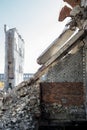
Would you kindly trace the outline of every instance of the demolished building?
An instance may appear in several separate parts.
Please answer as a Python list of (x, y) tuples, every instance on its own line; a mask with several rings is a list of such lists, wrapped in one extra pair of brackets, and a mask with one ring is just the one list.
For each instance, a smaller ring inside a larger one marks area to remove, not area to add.
[(4, 28), (5, 32), (5, 86), (4, 88), (6, 92), (10, 87), (10, 89), (16, 86), (23, 81), (23, 73), (24, 67), (23, 69), (24, 63), (24, 41), (21, 36), (18, 32), (16, 28), (8, 29), (8, 31), (5, 24)]
[(87, 32), (86, 28), (87, 22), (83, 15), (84, 14), (86, 13), (86, 9), (77, 5), (72, 9), (73, 15), (73, 19), (68, 25), (68, 27), (46, 50), (37, 58), (37, 62), (41, 65), (43, 65), (39, 69), (30, 80), (23, 82), (16, 87), (16, 88), (12, 90), (12, 92), (5, 97), (3, 99), (3, 107), (1, 108), (0, 121), (2, 130), (3, 125), (5, 129), (9, 128), (10, 129), (17, 129), (21, 130), (21, 128), (25, 130), (40, 130), (49, 128), (50, 129), (65, 129), (69, 126), (73, 126), (76, 128), (79, 126), (83, 128), (83, 126), (87, 126)]

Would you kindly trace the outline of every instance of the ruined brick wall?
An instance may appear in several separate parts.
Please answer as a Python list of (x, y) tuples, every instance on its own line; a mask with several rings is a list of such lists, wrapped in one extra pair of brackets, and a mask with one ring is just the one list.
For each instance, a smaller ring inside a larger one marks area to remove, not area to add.
[(80, 82), (78, 83), (70, 83), (67, 82), (63, 83), (41, 83), (41, 91), (42, 95), (41, 93), (42, 102), (49, 103), (55, 103), (53, 102), (64, 105), (65, 106), (78, 105), (78, 106), (82, 104), (83, 104), (84, 96), (83, 85), (84, 84)]
[(84, 102), (84, 95), (83, 84), (82, 82), (76, 83), (67, 83), (69, 82), (63, 83), (54, 83), (50, 82), (52, 83), (48, 83), (44, 82), (46, 83), (41, 83), (41, 101), (42, 115), (42, 119), (53, 120), (63, 121), (66, 120), (66, 121), (69, 120), (80, 120), (85, 119), (85, 115)]
[(83, 48), (82, 48), (76, 52), (76, 53), (68, 55), (67, 56), (63, 58), (48, 70), (47, 74), (45, 74), (44, 81), (42, 81), (41, 86), (41, 98), (42, 118), (47, 119), (63, 121), (64, 120), (81, 120), (85, 119), (85, 107), (84, 103), (85, 101), (84, 92), (83, 75)]

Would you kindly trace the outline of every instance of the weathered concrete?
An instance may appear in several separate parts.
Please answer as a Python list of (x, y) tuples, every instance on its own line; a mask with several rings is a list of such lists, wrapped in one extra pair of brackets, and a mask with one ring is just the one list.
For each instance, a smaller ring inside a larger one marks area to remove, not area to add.
[[(40, 55), (37, 59), (38, 64), (43, 64), (47, 62), (52, 56), (58, 52), (59, 49), (60, 51), (60, 49), (63, 45), (69, 38), (70, 38), (71, 34), (72, 36), (75, 31), (73, 31), (69, 29), (67, 30), (66, 30), (54, 41), (53, 42), (44, 52)], [(61, 39), (62, 39), (62, 40), (61, 41)]]
[(6, 30), (6, 25), (5, 28), (5, 88), (4, 86), (5, 91), (8, 91), (8, 89), (11, 89), (23, 81), (23, 73), (24, 67), (23, 69), (24, 63), (24, 41), (19, 34), (16, 28), (11, 28), (13, 29)]

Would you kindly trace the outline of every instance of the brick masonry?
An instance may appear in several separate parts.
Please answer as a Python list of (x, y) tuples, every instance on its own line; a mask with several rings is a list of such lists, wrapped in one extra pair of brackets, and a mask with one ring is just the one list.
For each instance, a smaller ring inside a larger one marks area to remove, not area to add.
[(83, 83), (81, 82), (75, 83), (67, 82), (65, 83), (41, 83), (41, 96), (42, 102), (49, 103), (56, 103), (66, 106), (70, 106), (75, 105), (79, 106), (84, 104), (84, 96)]
[(65, 57), (60, 60), (62, 61), (57, 62), (57, 63), (56, 65), (51, 67), (45, 76), (45, 81), (48, 82), (83, 82), (83, 48), (81, 49), (77, 52), (74, 54), (70, 54)]
[(76, 52), (72, 54), (68, 54), (59, 61), (59, 62), (57, 61), (55, 65), (51, 66), (47, 73), (44, 75), (44, 79), (40, 85), (41, 91), (41, 104), (42, 114), (42, 118), (46, 119), (61, 120), (81, 120), (85, 119), (85, 96), (84, 91), (83, 75), (83, 47)]
[(71, 82), (60, 83), (56, 82), (58, 83), (54, 83), (50, 82), (52, 83), (42, 83), (40, 84), (41, 90), (41, 106), (42, 114), (42, 118), (49, 120), (49, 119), (54, 120), (58, 120), (56, 121), (61, 120), (61, 121), (64, 120), (80, 120), (85, 119), (84, 98), (84, 96), (83, 83), (81, 82), (76, 83), (76, 82), (71, 83)]

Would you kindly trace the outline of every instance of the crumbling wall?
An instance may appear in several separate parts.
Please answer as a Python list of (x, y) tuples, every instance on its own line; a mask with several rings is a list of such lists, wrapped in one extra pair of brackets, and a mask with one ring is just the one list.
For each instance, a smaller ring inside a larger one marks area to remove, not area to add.
[(55, 120), (59, 122), (60, 121), (75, 120), (83, 120), (86, 118), (85, 109), (85, 95), (84, 91), (85, 91), (83, 80), (83, 47), (82, 47), (78, 49), (74, 48), (71, 53), (68, 54), (59, 61), (59, 63), (57, 60), (55, 65), (51, 66), (47, 73), (45, 74), (44, 81), (42, 79), (41, 88), (41, 102), (42, 118), (47, 120)]
[(31, 85), (30, 85), (27, 80), (27, 82), (23, 82), (9, 93), (10, 94), (4, 95), (3, 102), (3, 104), (0, 109), (0, 130), (22, 130), (20, 129), (27, 130), (33, 130), (37, 127), (38, 129), (38, 123), (39, 119), (38, 121), (40, 115), (40, 111), (39, 104), (40, 106), (39, 91), (39, 84), (36, 83)]
[(53, 82), (52, 84), (52, 82), (48, 83), (44, 82), (46, 83), (41, 83), (41, 105), (42, 119), (44, 119), (48, 121), (51, 120), (51, 122), (55, 120), (55, 121), (59, 123), (59, 122), (64, 121), (69, 121), (73, 120), (75, 121), (80, 120), (78, 121), (85, 119), (85, 111), (84, 100), (84, 96), (83, 83), (82, 82), (76, 83), (72, 83), (74, 82), (70, 83), (66, 82), (60, 83)]

